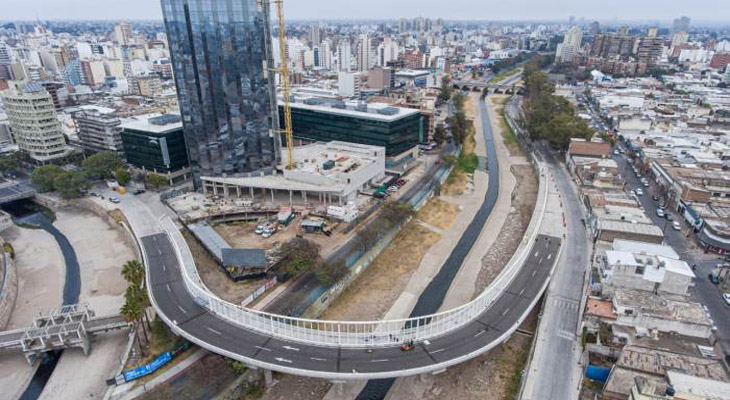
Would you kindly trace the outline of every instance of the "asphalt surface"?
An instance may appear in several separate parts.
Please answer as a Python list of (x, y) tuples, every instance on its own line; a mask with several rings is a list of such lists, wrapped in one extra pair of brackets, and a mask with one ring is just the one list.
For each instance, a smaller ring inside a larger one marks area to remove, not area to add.
[(513, 327), (539, 297), (552, 269), (561, 241), (557, 237), (539, 236), (531, 249), (530, 257), (513, 281), (492, 306), (469, 324), (448, 334), (417, 345), (413, 351), (404, 352), (397, 346), (367, 350), (362, 349), (327, 347), (284, 341), (231, 323), (212, 314), (196, 303), (185, 286), (174, 250), (167, 235), (160, 233), (141, 237), (141, 242), (147, 265), (151, 294), (158, 311), (190, 340), (211, 350), (250, 364), (286, 373), (333, 378), (358, 379), (360, 374), (369, 373), (384, 377), (410, 375), (409, 371), (418, 368), (441, 369), (439, 364), (467, 355), (473, 357), (495, 345), (498, 338)]
[(580, 352), (576, 347), (579, 343), (576, 336), (579, 322), (583, 285), (589, 262), (590, 244), (582, 220), (582, 214), (578, 196), (567, 172), (555, 158), (551, 152), (537, 143), (536, 152), (545, 161), (552, 172), (558, 189), (561, 195), (566, 219), (566, 236), (565, 247), (548, 288), (543, 307), (535, 353), (540, 355), (531, 360), (529, 379), (533, 379), (532, 396), (524, 395), (522, 399), (573, 399), (577, 394), (576, 390), (580, 382), (576, 381), (578, 366), (576, 362)]
[(631, 164), (627, 163), (627, 155), (612, 155), (618, 165), (619, 171), (626, 181), (626, 191), (641, 187), (644, 191), (644, 195), (638, 197), (648, 216), (658, 227), (662, 228), (665, 235), (665, 244), (670, 245), (681, 258), (690, 265), (697, 264), (695, 272), (696, 278), (694, 287), (690, 289), (690, 294), (693, 299), (707, 307), (717, 329), (714, 334), (722, 344), (726, 352), (730, 352), (730, 307), (725, 303), (717, 286), (709, 281), (708, 276), (716, 264), (725, 262), (721, 256), (715, 257), (712, 253), (704, 254), (703, 250), (692, 250), (689, 245), (694, 240), (694, 234), (686, 235), (690, 229), (685, 220), (678, 214), (676, 209), (667, 208), (664, 212), (670, 212), (674, 220), (680, 222), (682, 231), (677, 231), (672, 228), (671, 223), (656, 214), (656, 209), (660, 203), (652, 201), (652, 196), (657, 194), (654, 182), (647, 176), (650, 186), (644, 187), (631, 169)]
[[(485, 103), (482, 99), (479, 103), (487, 155), (486, 166), (489, 178), (489, 185), (482, 204), (457, 244), (437, 274), (421, 294), (409, 317), (416, 317), (437, 312), (462, 264), (479, 236), (495, 204), (499, 194), (499, 169), (493, 135)], [(358, 396), (357, 400), (376, 399), (383, 399), (394, 382), (394, 379), (370, 380)]]

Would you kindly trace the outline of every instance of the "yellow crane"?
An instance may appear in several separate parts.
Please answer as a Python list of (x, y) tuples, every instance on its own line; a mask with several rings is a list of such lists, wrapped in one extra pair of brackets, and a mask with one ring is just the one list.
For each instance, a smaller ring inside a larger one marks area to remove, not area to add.
[(279, 46), (281, 62), (281, 66), (275, 70), (279, 72), (281, 80), (284, 106), (284, 126), (279, 133), (283, 133), (286, 137), (287, 155), (288, 154), (286, 168), (292, 170), (294, 165), (293, 152), (293, 133), (291, 112), (290, 105), (290, 85), (288, 73), (288, 59), (286, 47), (286, 41), (283, 10), (283, 0), (264, 0), (263, 5), (267, 7), (273, 2), (276, 6), (276, 10), (278, 22)]

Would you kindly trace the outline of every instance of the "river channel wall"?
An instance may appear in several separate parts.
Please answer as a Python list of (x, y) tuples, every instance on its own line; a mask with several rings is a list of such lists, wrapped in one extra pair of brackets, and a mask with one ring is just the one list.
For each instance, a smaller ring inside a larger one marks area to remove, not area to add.
[[(18, 287), (18, 282), (14, 262), (10, 253), (3, 251), (0, 266), (0, 331), (5, 329), (12, 315), (17, 295)], [(6, 242), (0, 237), (0, 247)]]

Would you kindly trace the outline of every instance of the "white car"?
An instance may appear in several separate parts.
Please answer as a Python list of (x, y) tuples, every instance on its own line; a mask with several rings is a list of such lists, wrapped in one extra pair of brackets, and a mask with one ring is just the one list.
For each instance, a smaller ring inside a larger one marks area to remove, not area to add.
[(636, 195), (640, 196), (644, 194), (643, 190), (640, 188), (636, 188), (634, 191)]
[(679, 231), (681, 230), (681, 226), (679, 222), (680, 221), (673, 221), (672, 224), (672, 228), (677, 231)]
[(114, 196), (110, 196), (109, 199), (109, 201), (116, 204), (120, 203), (120, 199), (118, 197)]
[(665, 214), (664, 215), (664, 211), (661, 208), (657, 208), (656, 212), (657, 216), (661, 217), (663, 218)]
[(723, 298), (726, 303), (726, 304), (730, 305), (730, 293), (724, 293), (723, 296)]

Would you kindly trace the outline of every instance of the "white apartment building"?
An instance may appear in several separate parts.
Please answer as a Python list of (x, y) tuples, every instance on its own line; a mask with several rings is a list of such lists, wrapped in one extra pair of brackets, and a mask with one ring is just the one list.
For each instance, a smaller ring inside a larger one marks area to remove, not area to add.
[(67, 111), (71, 113), (77, 130), (77, 134), (82, 148), (92, 152), (108, 151), (123, 155), (123, 151), (121, 135), (121, 120), (115, 115), (115, 110), (110, 108), (91, 105), (84, 105)]
[(55, 109), (51, 95), (40, 85), (36, 83), (29, 83), (16, 90), (7, 90), (2, 97), (15, 141), (18, 145), (20, 150), (27, 153), (31, 159), (40, 164), (45, 164), (69, 155), (71, 149), (67, 146)]
[(583, 34), (582, 30), (578, 27), (572, 27), (566, 34), (562, 43), (558, 46), (556, 54), (556, 61), (560, 63), (569, 63), (574, 62), (579, 53)]

